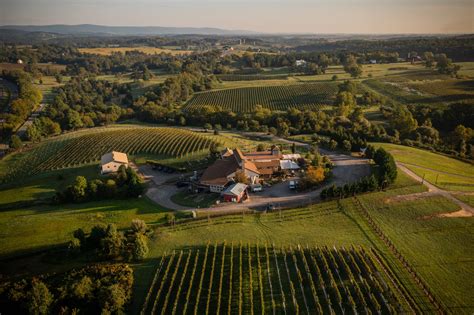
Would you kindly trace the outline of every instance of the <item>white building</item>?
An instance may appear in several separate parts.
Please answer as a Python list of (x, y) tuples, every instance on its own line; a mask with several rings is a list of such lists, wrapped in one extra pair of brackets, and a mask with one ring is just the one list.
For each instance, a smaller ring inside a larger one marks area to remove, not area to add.
[(110, 173), (117, 172), (120, 166), (124, 164), (127, 168), (129, 164), (127, 154), (119, 152), (113, 151), (103, 155), (101, 158), (101, 174), (106, 174)]
[(298, 67), (302, 67), (306, 66), (307, 62), (305, 60), (301, 59), (297, 60), (296, 59), (295, 65)]

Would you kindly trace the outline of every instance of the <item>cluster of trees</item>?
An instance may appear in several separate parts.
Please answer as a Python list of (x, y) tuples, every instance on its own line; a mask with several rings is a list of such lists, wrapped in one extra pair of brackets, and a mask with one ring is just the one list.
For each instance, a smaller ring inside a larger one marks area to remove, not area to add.
[(331, 170), (334, 166), (328, 157), (320, 154), (317, 146), (312, 146), (308, 153), (302, 158), (298, 159), (297, 163), (304, 171), (304, 175), (301, 179), (299, 183), (299, 190), (306, 190), (320, 185), (327, 179), (331, 176)]
[(133, 271), (131, 267), (125, 264), (104, 264), (100, 265), (91, 265), (81, 269), (72, 270), (63, 274), (44, 275), (30, 279), (25, 279), (14, 282), (5, 282), (0, 285), (0, 309), (7, 314), (100, 314), (123, 313), (132, 296), (133, 276)]
[(81, 176), (76, 177), (74, 184), (70, 185), (63, 191), (57, 191), (53, 202), (60, 203), (65, 203), (72, 202), (76, 203), (112, 198), (135, 198), (139, 196), (143, 193), (144, 187), (142, 181), (134, 169), (121, 165), (118, 171), (114, 178), (104, 179), (96, 179), (88, 181), (85, 177)]
[(455, 103), (443, 108), (434, 108), (427, 106), (405, 106), (394, 104), (389, 107), (385, 106), (381, 107), (383, 114), (390, 124), (391, 137), (389, 137), (390, 142), (419, 147), (442, 152), (455, 156), (474, 159), (474, 136), (473, 132), (474, 124), (474, 107), (467, 104), (461, 103)]
[(73, 78), (63, 86), (57, 89), (57, 93), (52, 103), (48, 105), (42, 115), (49, 118), (55, 122), (59, 123), (62, 130), (72, 130), (84, 127), (93, 127), (97, 125), (104, 125), (113, 123), (122, 117), (127, 117), (133, 114), (132, 110), (115, 104), (126, 105), (132, 103), (131, 88), (129, 85), (121, 85), (107, 81), (97, 80), (87, 77), (78, 76)]
[(362, 68), (358, 62), (355, 56), (351, 55), (349, 55), (343, 60), (344, 70), (345, 71), (355, 78), (360, 77), (362, 73)]
[(461, 67), (459, 65), (453, 64), (452, 59), (448, 58), (446, 54), (443, 53), (434, 55), (432, 52), (426, 52), (423, 54), (425, 66), (428, 68), (436, 68), (440, 74), (446, 74), (456, 76)]
[(74, 231), (74, 239), (70, 242), (68, 247), (70, 254), (75, 255), (81, 253), (86, 254), (91, 253), (99, 259), (106, 260), (115, 260), (140, 261), (147, 257), (149, 251), (148, 244), (148, 235), (150, 232), (145, 222), (138, 219), (132, 221), (130, 229), (123, 232), (118, 230), (114, 224), (102, 225), (95, 225), (87, 235), (81, 228)]
[[(332, 40), (321, 40), (311, 43), (303, 43), (295, 48), (297, 51), (335, 53), (346, 52), (350, 52), (359, 56), (367, 60), (374, 59), (381, 60), (384, 62), (394, 62), (396, 57), (400, 56), (405, 59), (412, 51), (431, 51), (435, 49), (434, 53), (446, 53), (457, 61), (472, 61), (474, 54), (474, 39), (470, 36), (461, 36), (437, 37), (428, 37), (422, 38), (418, 37), (414, 37), (372, 40), (363, 40), (359, 39), (334, 41)], [(373, 58), (373, 55), (379, 53), (378, 58)]]
[(370, 176), (361, 178), (359, 181), (341, 186), (332, 185), (328, 188), (323, 189), (320, 194), (321, 199), (345, 198), (351, 196), (361, 193), (374, 191), (378, 189), (385, 189), (396, 180), (397, 174), (397, 168), (393, 156), (382, 148), (375, 150), (375, 148), (369, 145), (366, 150), (366, 156), (374, 160), (375, 166), (374, 174)]
[[(2, 132), (1, 137), (5, 138), (11, 135), (29, 116), (35, 108), (39, 105), (42, 100), (42, 93), (33, 83), (33, 79), (31, 75), (21, 70), (15, 70), (11, 71), (3, 71), (1, 76), (7, 80), (14, 83), (18, 88), (18, 97), (11, 102), (7, 108), (0, 113), (0, 120), (5, 120), (2, 124)], [(11, 97), (17, 97), (12, 95), (11, 95)]]

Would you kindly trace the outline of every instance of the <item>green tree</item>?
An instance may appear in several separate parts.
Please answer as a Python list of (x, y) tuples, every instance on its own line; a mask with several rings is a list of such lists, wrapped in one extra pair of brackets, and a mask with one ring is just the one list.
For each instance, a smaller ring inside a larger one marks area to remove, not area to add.
[(15, 135), (13, 135), (10, 140), (9, 146), (11, 146), (9, 147), (16, 150), (22, 147), (22, 142), (19, 136)]
[(109, 224), (106, 229), (105, 233), (105, 237), (100, 241), (101, 247), (101, 251), (99, 255), (107, 259), (112, 259), (116, 258), (121, 255), (122, 251), (123, 251), (124, 239), (121, 233), (117, 231), (117, 227), (113, 224)]
[(131, 224), (131, 228), (134, 233), (145, 234), (147, 230), (147, 225), (145, 222), (145, 221), (138, 219), (134, 219)]
[(338, 107), (338, 115), (346, 117), (348, 116), (356, 105), (356, 99), (354, 95), (352, 93), (344, 91), (337, 94), (336, 101), (335, 103)]
[(87, 187), (88, 186), (86, 178), (82, 176), (77, 176), (74, 183), (71, 187), (70, 190), (73, 201), (80, 201), (84, 199), (85, 199), (86, 195)]
[(147, 257), (149, 251), (147, 239), (146, 235), (139, 233), (138, 233), (135, 238), (133, 250), (133, 256), (134, 260), (142, 260)]
[(102, 313), (122, 313), (123, 308), (127, 301), (127, 295), (123, 288), (118, 284), (114, 284), (107, 287), (101, 289), (99, 293), (99, 297), (100, 305), (102, 309)]
[(48, 314), (50, 310), (50, 307), (54, 299), (47, 286), (42, 281), (34, 279), (32, 283), (31, 289), (27, 295), (27, 308), (30, 314)]

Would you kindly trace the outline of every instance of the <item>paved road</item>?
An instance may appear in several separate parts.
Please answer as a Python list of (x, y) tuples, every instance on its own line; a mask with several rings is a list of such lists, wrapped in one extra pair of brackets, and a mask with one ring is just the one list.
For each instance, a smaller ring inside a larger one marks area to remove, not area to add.
[[(369, 160), (365, 159), (357, 158), (342, 154), (321, 150), (321, 153), (328, 155), (335, 165), (332, 173), (333, 175), (329, 183), (318, 189), (305, 193), (299, 193), (289, 190), (287, 182), (282, 182), (264, 190), (264, 192), (251, 194), (250, 199), (242, 203), (237, 204), (233, 203), (222, 203), (210, 208), (200, 210), (240, 211), (243, 209), (261, 209), (270, 203), (278, 207), (283, 206), (297, 206), (309, 204), (319, 201), (319, 197), (321, 190), (333, 184), (340, 185), (353, 182), (362, 177), (370, 174)], [(180, 206), (173, 203), (169, 198), (179, 190), (173, 185), (165, 183), (173, 178), (170, 175), (154, 171), (150, 168), (141, 168), (142, 173), (153, 182), (146, 194), (148, 197), (157, 203), (168, 208), (176, 210), (188, 210), (193, 208)]]
[(27, 130), (29, 126), (33, 124), (34, 121), (39, 115), (43, 110), (45, 106), (45, 104), (40, 104), (38, 108), (34, 111), (31, 114), (28, 118), (18, 129), (16, 133), (19, 137), (23, 137), (26, 133)]
[[(452, 201), (461, 207), (461, 210), (465, 210), (471, 212), (474, 216), (474, 208), (454, 197), (451, 193), (436, 186), (430, 183), (422, 178), (406, 167), (403, 163), (397, 162), (397, 167), (409, 176), (418, 181), (423, 183), (428, 189), (428, 193), (419, 193), (418, 196), (423, 194), (428, 195), (440, 195)], [(407, 195), (408, 198), (411, 195)]]

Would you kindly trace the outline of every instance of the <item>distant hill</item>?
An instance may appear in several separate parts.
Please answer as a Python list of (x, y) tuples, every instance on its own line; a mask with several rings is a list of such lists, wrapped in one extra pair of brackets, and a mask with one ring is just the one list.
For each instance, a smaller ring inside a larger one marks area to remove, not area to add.
[(162, 35), (180, 35), (185, 34), (208, 35), (230, 35), (243, 34), (241, 35), (255, 34), (255, 32), (242, 30), (228, 30), (216, 28), (204, 28), (182, 27), (141, 26), (106, 26), (87, 24), (83, 24), (81, 25), (8, 25), (0, 26), (0, 30), (11, 30), (27, 32), (29, 33), (38, 32), (48, 33), (64, 35), (89, 35), (118, 36)]

